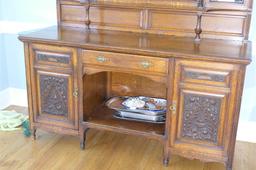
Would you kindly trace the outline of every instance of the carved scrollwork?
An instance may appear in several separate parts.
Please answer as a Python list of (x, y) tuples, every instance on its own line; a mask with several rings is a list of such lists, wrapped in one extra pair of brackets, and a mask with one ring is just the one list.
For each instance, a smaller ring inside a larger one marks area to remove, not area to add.
[(41, 109), (43, 113), (45, 113), (55, 115), (62, 115), (66, 116), (68, 113), (68, 78), (64, 77), (60, 77), (47, 75), (40, 75), (40, 85)]
[(185, 71), (185, 77), (191, 78), (192, 79), (196, 79), (207, 80), (219, 82), (225, 82), (226, 76), (224, 75), (216, 74), (204, 73), (189, 71)]
[(69, 64), (70, 62), (70, 56), (68, 55), (54, 55), (41, 53), (37, 53), (36, 56), (38, 61), (54, 62), (57, 63)]
[(185, 94), (184, 99), (183, 125), (182, 132), (182, 136), (185, 137), (191, 138), (195, 140), (200, 140), (209, 141), (215, 143), (217, 142), (218, 132), (219, 121), (221, 102), (221, 98), (209, 96), (201, 95), (189, 94)]

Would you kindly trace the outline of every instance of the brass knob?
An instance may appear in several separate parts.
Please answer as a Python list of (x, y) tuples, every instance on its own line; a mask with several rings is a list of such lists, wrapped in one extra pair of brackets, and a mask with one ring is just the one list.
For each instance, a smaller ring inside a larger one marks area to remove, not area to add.
[(107, 61), (108, 59), (102, 56), (98, 56), (96, 59), (98, 62), (103, 63)]
[(175, 101), (169, 108), (171, 112), (172, 110), (173, 114), (176, 114), (176, 111), (177, 107)]
[(152, 66), (152, 63), (148, 61), (142, 61), (141, 64), (142, 67), (146, 69), (147, 69)]
[(78, 94), (78, 89), (75, 89), (73, 93), (74, 98), (75, 97), (78, 97), (79, 93)]

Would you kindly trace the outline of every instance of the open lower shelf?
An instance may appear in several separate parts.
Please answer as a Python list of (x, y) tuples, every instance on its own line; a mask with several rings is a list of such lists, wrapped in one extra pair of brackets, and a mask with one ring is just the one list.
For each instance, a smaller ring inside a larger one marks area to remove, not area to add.
[(165, 128), (165, 124), (157, 124), (140, 122), (121, 120), (113, 117), (113, 114), (115, 111), (103, 105), (102, 105), (95, 109), (95, 110), (88, 119), (82, 123), (86, 126), (86, 127), (91, 128), (107, 130), (123, 133), (130, 134), (145, 136), (147, 136), (151, 138), (155, 138), (161, 140), (163, 139), (164, 135)]

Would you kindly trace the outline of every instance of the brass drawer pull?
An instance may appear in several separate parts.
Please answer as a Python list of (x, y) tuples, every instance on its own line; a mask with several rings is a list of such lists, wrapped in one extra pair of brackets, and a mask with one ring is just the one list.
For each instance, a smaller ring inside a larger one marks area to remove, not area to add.
[(99, 56), (96, 58), (97, 62), (103, 63), (107, 61), (108, 59), (102, 56)]
[(142, 61), (141, 64), (142, 67), (146, 69), (147, 69), (152, 66), (152, 63), (148, 61)]

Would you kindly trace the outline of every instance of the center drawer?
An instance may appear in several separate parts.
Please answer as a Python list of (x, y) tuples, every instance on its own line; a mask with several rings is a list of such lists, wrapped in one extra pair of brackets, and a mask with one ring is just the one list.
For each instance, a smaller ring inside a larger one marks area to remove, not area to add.
[(138, 55), (124, 54), (108, 52), (103, 52), (87, 50), (82, 50), (81, 54), (82, 56), (82, 62), (86, 64), (101, 66), (108, 67), (114, 67), (124, 69), (132, 69), (140, 71), (151, 72), (166, 74), (168, 73), (168, 59), (166, 58), (160, 58), (144, 56)]

